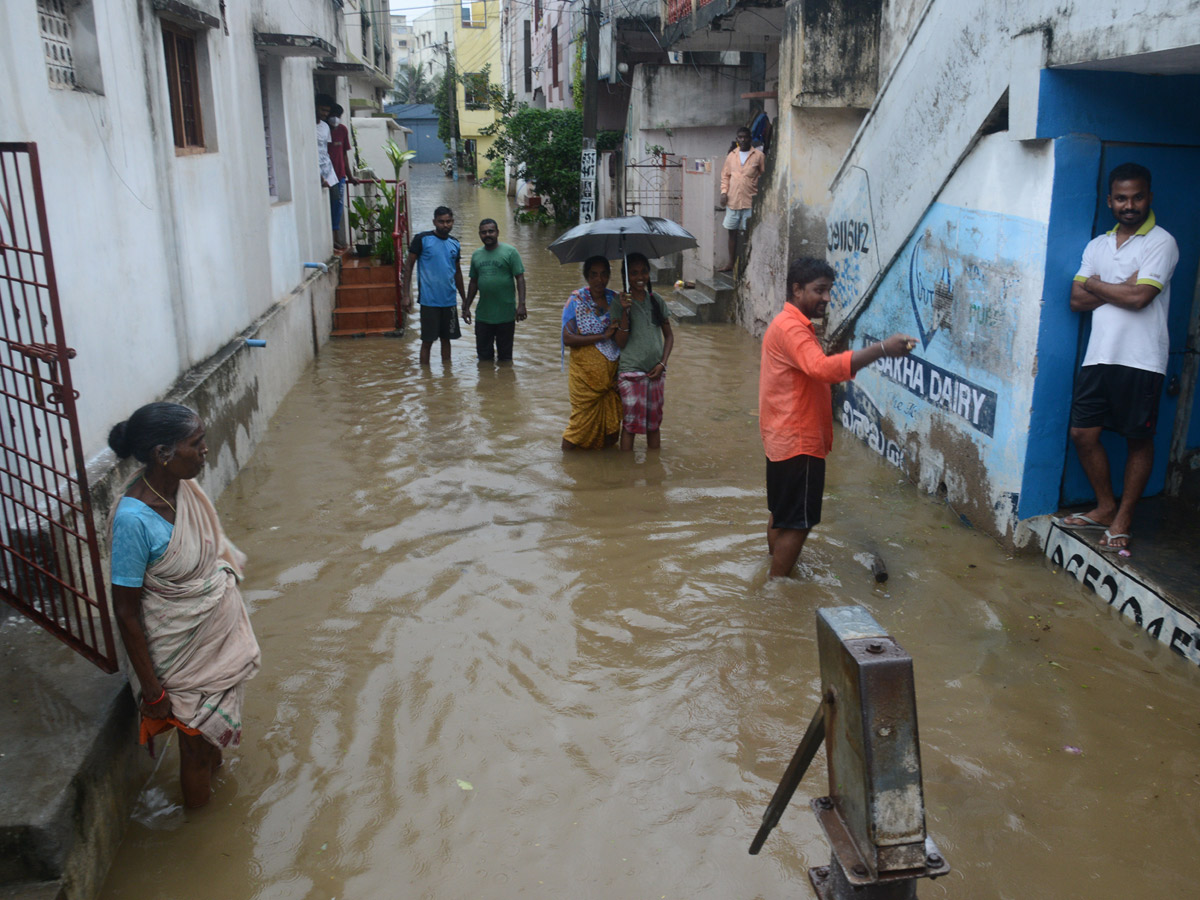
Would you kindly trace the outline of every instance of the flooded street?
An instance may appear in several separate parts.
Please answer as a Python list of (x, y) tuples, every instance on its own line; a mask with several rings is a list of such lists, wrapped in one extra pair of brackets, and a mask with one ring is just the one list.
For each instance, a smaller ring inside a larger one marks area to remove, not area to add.
[[(469, 326), (448, 365), (419, 370), (417, 336), (330, 343), (284, 401), (256, 455), (217, 504), (228, 533), (250, 558), (244, 590), (263, 653), (263, 670), (247, 689), (245, 742), (218, 778), (211, 807), (192, 814), (180, 809), (174, 746), (146, 789), (102, 895), (106, 899), (380, 900), (384, 898), (809, 898), (806, 867), (828, 862), (829, 848), (805, 801), (826, 792), (822, 753), (759, 857), (746, 853), (763, 811), (819, 700), (814, 614), (821, 607), (863, 604), (914, 658), (928, 828), (955, 871), (918, 889), (922, 899), (1195, 897), (1195, 861), (1200, 840), (1200, 673), (1036, 558), (1013, 558), (838, 428), (822, 522), (805, 547), (801, 579), (766, 582), (764, 460), (756, 422), (758, 342), (735, 326), (676, 326), (660, 454), (559, 451), (569, 407), (558, 347), (559, 314), (569, 291), (581, 283), (578, 266), (561, 267), (545, 249), (557, 230), (514, 225), (504, 197), (420, 166), (414, 176), (414, 226), (428, 229), (434, 205), (452, 206), (465, 260), (478, 245), (477, 220), (493, 216), (527, 264), (529, 321), (518, 324), (513, 365), (477, 364)], [(865, 561), (877, 549), (892, 577), (879, 588)]]

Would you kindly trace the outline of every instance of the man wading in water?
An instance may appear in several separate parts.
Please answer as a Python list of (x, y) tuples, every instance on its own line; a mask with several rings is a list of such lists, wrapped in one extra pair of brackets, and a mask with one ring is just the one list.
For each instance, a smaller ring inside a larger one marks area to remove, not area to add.
[(760, 428), (767, 460), (768, 548), (772, 558), (769, 577), (785, 577), (792, 572), (811, 528), (820, 521), (825, 473), (825, 459), (832, 447), (832, 384), (854, 378), (856, 371), (882, 358), (908, 355), (917, 339), (899, 333), (862, 349), (826, 356), (816, 337), (811, 319), (824, 317), (836, 273), (825, 261), (802, 257), (791, 264), (787, 276), (787, 297), (782, 311), (774, 318), (763, 337), (759, 399)]

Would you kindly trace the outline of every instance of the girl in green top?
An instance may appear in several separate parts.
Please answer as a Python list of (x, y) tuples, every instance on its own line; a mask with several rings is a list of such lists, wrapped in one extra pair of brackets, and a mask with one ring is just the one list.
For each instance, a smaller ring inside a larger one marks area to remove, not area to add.
[(629, 290), (619, 296), (622, 312), (615, 339), (621, 351), (618, 369), (617, 385), (622, 405), (622, 426), (620, 445), (621, 450), (633, 450), (634, 434), (645, 434), (647, 449), (659, 449), (661, 439), (660, 433), (665, 391), (665, 375), (674, 340), (668, 309), (662, 298), (654, 294), (650, 286), (650, 269), (648, 259), (643, 254), (630, 254), (626, 259)]

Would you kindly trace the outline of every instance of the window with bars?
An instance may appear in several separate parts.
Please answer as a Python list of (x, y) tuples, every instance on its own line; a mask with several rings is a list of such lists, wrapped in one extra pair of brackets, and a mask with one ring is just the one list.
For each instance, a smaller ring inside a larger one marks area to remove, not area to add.
[(37, 5), (40, 31), (50, 87), (60, 89), (73, 89), (76, 85), (76, 78), (69, 12), (65, 0), (38, 0)]
[(196, 34), (164, 22), (162, 26), (170, 105), (175, 146), (178, 150), (191, 151), (201, 151), (205, 150), (203, 127), (203, 119), (200, 98)]

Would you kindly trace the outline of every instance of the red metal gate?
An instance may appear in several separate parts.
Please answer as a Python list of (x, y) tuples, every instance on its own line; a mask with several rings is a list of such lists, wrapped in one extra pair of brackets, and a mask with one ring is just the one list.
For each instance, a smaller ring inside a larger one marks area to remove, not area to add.
[(0, 143), (0, 504), (3, 526), (0, 536), (0, 597), (107, 672), (117, 671), (116, 656), (87, 484), (69, 363), (76, 352), (66, 346), (52, 260), (36, 145), (31, 143)]

